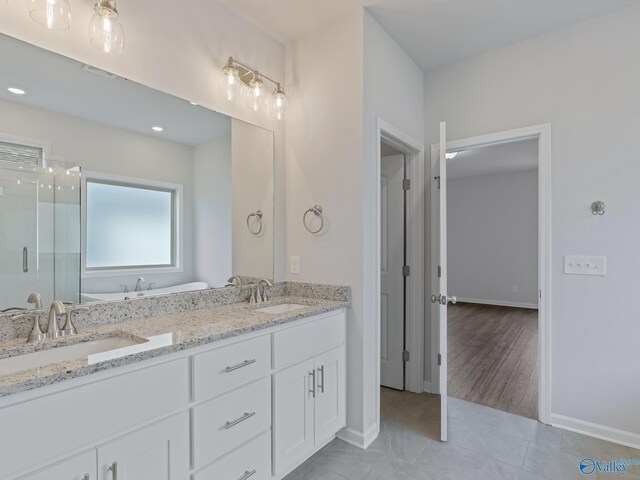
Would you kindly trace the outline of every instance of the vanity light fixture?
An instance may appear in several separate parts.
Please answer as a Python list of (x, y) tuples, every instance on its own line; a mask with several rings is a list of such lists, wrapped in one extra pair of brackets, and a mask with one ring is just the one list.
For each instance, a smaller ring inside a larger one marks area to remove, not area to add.
[(153, 131), (157, 132), (161, 132), (165, 129), (163, 127), (159, 126), (153, 126), (152, 129)]
[(71, 21), (71, 8), (68, 0), (29, 0), (29, 12), (31, 17), (34, 21), (50, 30), (64, 31), (69, 30)]
[(25, 95), (26, 93), (26, 91), (22, 89), (15, 87), (10, 87), (6, 89), (11, 93), (17, 95)]
[(115, 0), (99, 0), (94, 7), (95, 12), (89, 24), (89, 31), (90, 43), (96, 48), (106, 53), (119, 53), (123, 51), (125, 42), (124, 30), (119, 21), (119, 13), (117, 9)]
[[(247, 87), (248, 92), (246, 100), (248, 105), (253, 111), (258, 112), (269, 106), (278, 120), (285, 119), (286, 101), (285, 93), (280, 83), (262, 74), (256, 70), (230, 57), (222, 70), (222, 77), (219, 83), (220, 95), (229, 101), (233, 101), (244, 94), (244, 87)], [(276, 86), (270, 98), (265, 85), (265, 80)]]

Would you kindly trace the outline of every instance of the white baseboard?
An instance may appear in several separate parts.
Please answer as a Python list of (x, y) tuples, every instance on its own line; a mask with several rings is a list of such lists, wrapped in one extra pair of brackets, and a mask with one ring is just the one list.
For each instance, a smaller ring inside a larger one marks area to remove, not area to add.
[(458, 297), (457, 302), (463, 303), (467, 303), (480, 304), (501, 306), (532, 309), (538, 309), (538, 305), (529, 303), (513, 302), (492, 300), (488, 300), (476, 299), (470, 298)]
[(556, 427), (578, 433), (627, 446), (636, 449), (640, 449), (640, 434), (617, 429), (565, 416), (551, 413), (551, 424)]
[(365, 450), (377, 437), (379, 433), (379, 426), (375, 423), (364, 433), (357, 431), (347, 427), (338, 432), (337, 437), (347, 443)]
[(433, 393), (432, 391), (431, 382), (424, 381), (424, 384), (423, 391), (427, 393)]

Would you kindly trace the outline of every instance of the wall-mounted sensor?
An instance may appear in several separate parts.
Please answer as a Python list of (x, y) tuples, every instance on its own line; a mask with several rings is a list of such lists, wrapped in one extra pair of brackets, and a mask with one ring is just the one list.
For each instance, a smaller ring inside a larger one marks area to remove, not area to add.
[(592, 203), (591, 207), (591, 211), (593, 215), (604, 215), (605, 213), (605, 203), (602, 201), (597, 201)]

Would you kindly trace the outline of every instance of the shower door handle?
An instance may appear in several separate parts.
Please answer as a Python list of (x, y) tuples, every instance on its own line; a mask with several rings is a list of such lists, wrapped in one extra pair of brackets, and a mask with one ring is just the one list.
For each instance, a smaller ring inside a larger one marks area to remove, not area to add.
[(29, 269), (28, 268), (28, 249), (27, 247), (23, 247), (23, 271), (24, 273), (28, 273)]

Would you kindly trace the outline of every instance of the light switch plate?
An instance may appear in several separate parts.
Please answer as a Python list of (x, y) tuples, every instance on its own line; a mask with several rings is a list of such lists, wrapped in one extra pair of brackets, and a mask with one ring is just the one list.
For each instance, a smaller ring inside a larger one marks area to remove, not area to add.
[(580, 256), (564, 255), (564, 274), (587, 275), (606, 276), (606, 257), (600, 256)]

